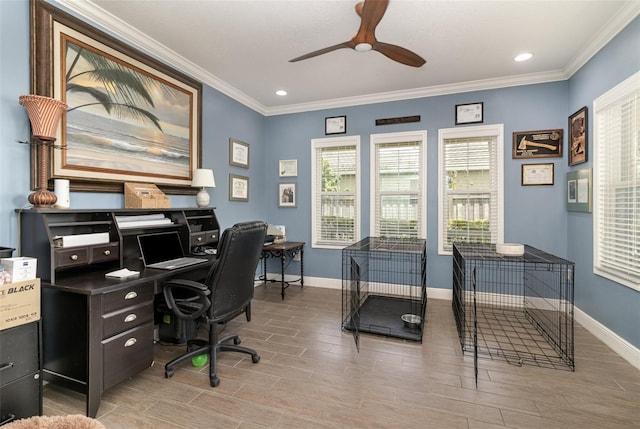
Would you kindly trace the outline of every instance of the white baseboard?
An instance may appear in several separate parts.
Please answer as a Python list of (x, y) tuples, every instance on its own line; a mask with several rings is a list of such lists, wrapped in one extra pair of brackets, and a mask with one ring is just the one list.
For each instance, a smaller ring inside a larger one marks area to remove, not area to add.
[[(578, 308), (574, 306), (574, 320), (609, 347), (616, 353), (626, 360), (633, 366), (640, 370), (640, 350), (596, 320)], [(342, 279), (311, 277), (305, 276), (305, 287), (319, 287), (333, 289), (342, 289)], [(427, 287), (427, 297), (433, 299), (452, 300), (452, 289), (435, 288)], [(294, 280), (300, 277), (286, 275), (284, 280)], [(270, 273), (268, 278), (272, 278), (277, 275)]]
[(640, 350), (599, 322), (575, 306), (574, 311), (574, 319), (589, 332), (604, 343), (633, 366), (640, 370)]

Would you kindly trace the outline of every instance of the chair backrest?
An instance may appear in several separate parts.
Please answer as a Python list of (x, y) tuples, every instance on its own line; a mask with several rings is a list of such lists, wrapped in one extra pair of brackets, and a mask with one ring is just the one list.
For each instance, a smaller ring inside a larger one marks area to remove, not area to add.
[(260, 258), (266, 235), (267, 224), (260, 221), (252, 221), (237, 224), (223, 232), (217, 250), (218, 260), (208, 275), (207, 282), (211, 290), (209, 315), (211, 319), (221, 319), (247, 306), (253, 298), (255, 275)]

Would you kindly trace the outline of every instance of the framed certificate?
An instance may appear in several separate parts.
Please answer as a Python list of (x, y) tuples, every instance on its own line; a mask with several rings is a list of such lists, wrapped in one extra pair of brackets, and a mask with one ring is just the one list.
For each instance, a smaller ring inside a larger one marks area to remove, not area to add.
[(475, 102), (477, 103), (460, 104), (455, 106), (455, 125), (474, 123), (483, 123), (483, 102)]
[(522, 164), (521, 169), (522, 169), (521, 182), (521, 186), (544, 185), (554, 185), (554, 163), (546, 163), (544, 164)]
[(291, 160), (279, 160), (279, 177), (293, 177), (297, 176), (297, 159)]
[(336, 134), (342, 134), (346, 133), (346, 116), (337, 116), (333, 117), (325, 117), (325, 135)]
[(229, 141), (229, 164), (235, 166), (246, 168), (249, 168), (249, 144), (248, 144), (236, 139), (230, 138)]

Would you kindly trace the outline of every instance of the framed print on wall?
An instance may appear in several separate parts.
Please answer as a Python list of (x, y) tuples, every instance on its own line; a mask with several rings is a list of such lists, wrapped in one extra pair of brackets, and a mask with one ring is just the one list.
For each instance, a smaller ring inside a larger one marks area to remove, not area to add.
[[(32, 1), (31, 6), (31, 70), (32, 90), (35, 94), (51, 97), (65, 102), (69, 109), (63, 114), (57, 142), (66, 150), (54, 150), (51, 155), (52, 161), (47, 179), (51, 184), (55, 178), (70, 179), (71, 191), (123, 192), (124, 183), (135, 181), (153, 183), (166, 193), (181, 194), (192, 194), (198, 191), (190, 186), (193, 171), (201, 166), (201, 124), (202, 84), (107, 34), (43, 1)], [(32, 167), (32, 184), (39, 182), (40, 170)], [(36, 155), (32, 149), (32, 166)]]
[(293, 177), (297, 176), (297, 159), (291, 160), (279, 160), (279, 177)]
[(249, 168), (249, 144), (243, 142), (233, 138), (229, 138), (229, 164), (235, 166), (245, 168)]
[(332, 117), (325, 117), (325, 135), (338, 134), (346, 134), (346, 116), (336, 116)]
[(563, 133), (563, 129), (550, 129), (552, 130), (520, 131), (513, 133), (512, 159), (527, 158), (563, 157), (562, 149)]
[(587, 115), (588, 111), (586, 105), (579, 110), (570, 116), (568, 122), (569, 137), (568, 141), (569, 145), (569, 154), (568, 165), (571, 166), (587, 162), (588, 144), (587, 134), (588, 136)]
[(545, 163), (543, 164), (522, 164), (521, 169), (521, 186), (546, 185), (554, 185), (554, 163)]
[(296, 207), (297, 199), (296, 183), (278, 183), (278, 197), (279, 207)]
[(229, 174), (229, 201), (240, 201), (249, 202), (249, 177)]
[(567, 211), (588, 212), (592, 212), (592, 168), (568, 172), (567, 175)]
[(460, 104), (455, 106), (455, 125), (477, 123), (483, 123), (483, 102), (477, 102), (475, 103)]

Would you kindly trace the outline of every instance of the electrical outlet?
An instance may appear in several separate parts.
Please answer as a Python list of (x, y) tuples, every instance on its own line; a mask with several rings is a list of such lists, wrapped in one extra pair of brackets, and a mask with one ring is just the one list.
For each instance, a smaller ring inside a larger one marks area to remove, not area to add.
[(294, 261), (300, 262), (301, 260), (301, 256), (300, 252), (296, 252), (296, 253), (293, 258), (293, 262)]

